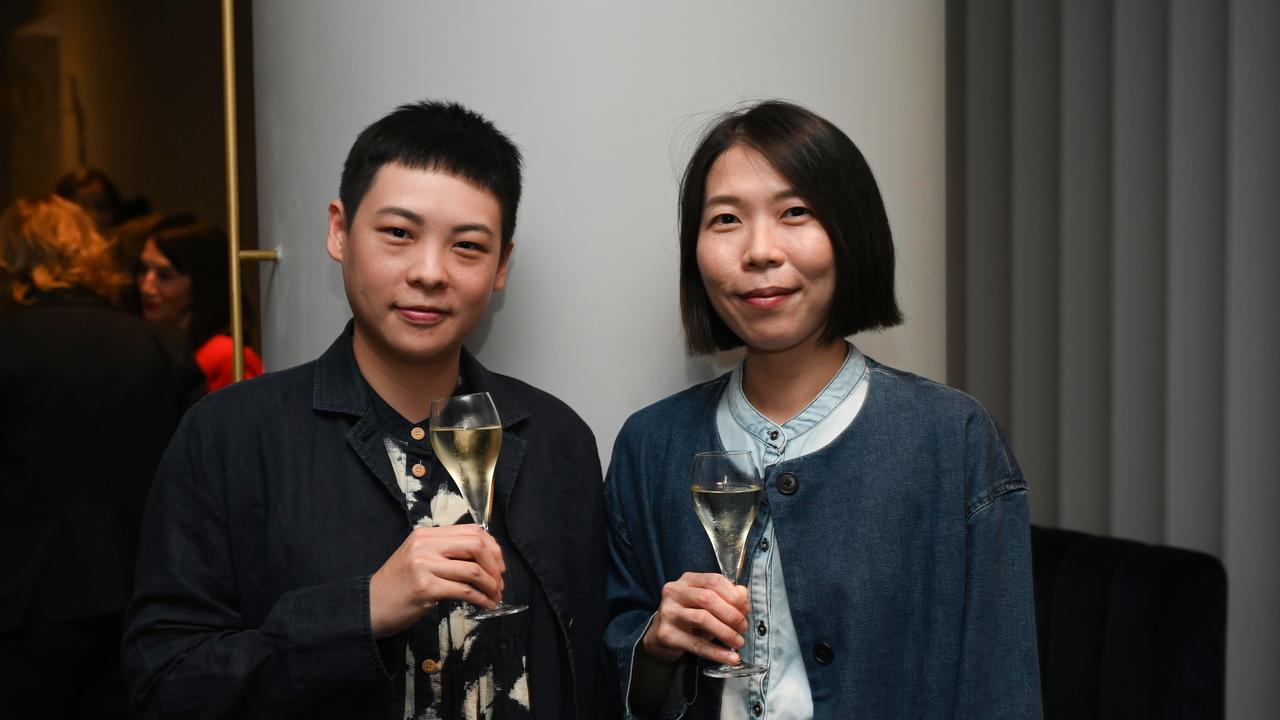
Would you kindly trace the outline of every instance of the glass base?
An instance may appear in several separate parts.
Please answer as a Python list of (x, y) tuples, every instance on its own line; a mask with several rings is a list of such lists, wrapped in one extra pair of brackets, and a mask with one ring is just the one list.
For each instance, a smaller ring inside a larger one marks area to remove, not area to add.
[(704, 668), (703, 674), (709, 677), (716, 678), (743, 677), (764, 673), (766, 668), (746, 663), (740, 663), (732, 666), (723, 664), (718, 666)]
[(502, 602), (492, 608), (486, 609), (475, 607), (466, 617), (476, 620), (482, 620), (516, 614), (524, 611), (528, 609), (528, 605), (514, 605)]

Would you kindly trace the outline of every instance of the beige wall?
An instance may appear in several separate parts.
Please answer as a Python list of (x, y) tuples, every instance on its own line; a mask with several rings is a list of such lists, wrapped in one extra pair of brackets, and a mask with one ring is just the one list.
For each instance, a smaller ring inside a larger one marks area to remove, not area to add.
[(628, 413), (720, 371), (723, 363), (684, 357), (677, 305), (676, 185), (699, 129), (715, 114), (747, 99), (777, 96), (807, 104), (839, 125), (861, 146), (882, 187), (899, 254), (898, 289), (907, 321), (900, 329), (858, 340), (876, 358), (941, 380), (945, 371), (944, 282), (944, 2), (818, 1), (762, 4), (746, 14), (734, 1), (618, 3), (561, 0), (533, 3), (326, 2), (275, 0), (254, 5), (261, 233), (263, 247), (283, 246), (285, 259), (264, 281), (264, 351), (269, 367), (279, 368), (314, 358), (331, 342), (349, 315), (337, 267), (324, 253), (326, 203), (335, 196), (343, 158), (360, 129), (401, 103), (426, 97), (459, 99), (488, 115), (525, 150), (527, 181), (508, 286), (469, 344), (491, 368), (520, 376), (564, 398), (593, 426), (606, 460), (616, 433)]

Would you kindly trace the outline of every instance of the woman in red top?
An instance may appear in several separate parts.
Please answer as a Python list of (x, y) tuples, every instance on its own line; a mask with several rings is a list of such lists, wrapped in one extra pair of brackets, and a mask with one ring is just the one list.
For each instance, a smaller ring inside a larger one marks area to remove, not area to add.
[[(173, 325), (188, 332), (197, 362), (207, 378), (207, 390), (211, 392), (231, 383), (233, 378), (233, 343), (229, 333), (230, 319), (227, 248), (225, 233), (203, 220), (191, 224), (161, 231), (147, 241), (140, 255), (136, 280), (140, 296), (143, 317), (153, 322)], [(244, 349), (245, 378), (252, 378), (262, 373), (262, 360), (247, 345)]]

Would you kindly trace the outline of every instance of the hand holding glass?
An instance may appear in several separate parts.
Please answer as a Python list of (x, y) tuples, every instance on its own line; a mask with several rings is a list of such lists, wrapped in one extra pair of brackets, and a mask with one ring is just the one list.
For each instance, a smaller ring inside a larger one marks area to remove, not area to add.
[[(502, 438), (502, 425), (489, 393), (479, 393), (432, 401), (429, 425), (432, 447), (467, 503), (473, 521), (488, 532), (493, 500), (493, 478)], [(513, 614), (529, 609), (525, 605), (514, 605), (502, 602), (487, 611), (475, 608), (467, 616), (479, 620)]]
[[(736, 584), (744, 558), (746, 540), (758, 509), (763, 492), (763, 483), (756, 468), (753, 455), (747, 451), (698, 453), (694, 459), (691, 487), (695, 511), (712, 543), (721, 572), (730, 582)], [(766, 671), (761, 667), (741, 662), (732, 666), (724, 664), (704, 669), (704, 675), (720, 678), (755, 675)]]

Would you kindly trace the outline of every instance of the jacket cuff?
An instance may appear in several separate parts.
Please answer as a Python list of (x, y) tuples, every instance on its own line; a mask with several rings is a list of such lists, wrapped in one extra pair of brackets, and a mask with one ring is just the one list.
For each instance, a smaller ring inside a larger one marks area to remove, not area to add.
[[(683, 718), (693, 700), (693, 696), (686, 691), (689, 684), (686, 680), (691, 665), (696, 667), (696, 663), (687, 654), (676, 662), (668, 690), (656, 716), (656, 720), (679, 720)], [(656, 616), (656, 611), (638, 630), (624, 640), (623, 651), (618, 653), (619, 661), (619, 677), (624, 679), (622, 703), (626, 720), (642, 720), (642, 716), (636, 714), (632, 709), (630, 703), (630, 692), (636, 665), (636, 655), (639, 651), (639, 644)], [(696, 694), (696, 675), (693, 684), (694, 694)]]
[(385, 682), (389, 691), (392, 687), (373, 635), (370, 616), (369, 584), (371, 576), (367, 575), (294, 590), (281, 597), (264, 626), (265, 631), (282, 631), (289, 645), (290, 677), (301, 687), (321, 687), (331, 684), (371, 684)]

